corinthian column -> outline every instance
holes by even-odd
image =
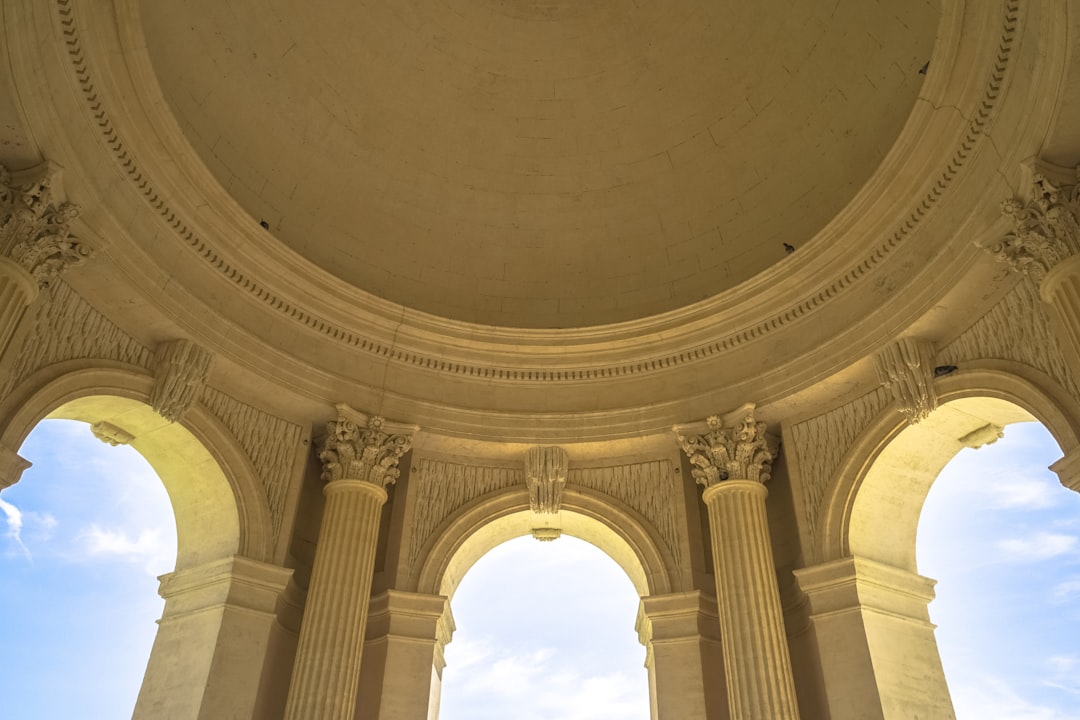
[[[772,461],[778,447],[775,439],[765,433],[765,423],[754,421],[754,405],[746,405],[725,418],[709,417],[704,435],[685,435],[686,428],[676,428],[679,443],[693,466],[692,475],[705,489],[702,497],[708,508],[729,706],[732,719],[754,720],[764,718],[779,720],[799,718],[766,517],[765,501],[767,493],[764,483],[770,478]]]
[[[70,234],[70,225],[80,212],[76,205],[56,200],[56,166],[46,164],[27,171],[14,174],[0,164],[0,355],[5,350],[25,310],[36,298],[40,289],[45,288],[70,266],[80,263],[89,257],[91,251]]]
[[[1051,308],[1055,317],[1061,349],[1074,375],[1080,379],[1080,187],[1075,176],[1064,182],[1050,179],[1038,165],[1033,172],[1029,200],[1011,198],[1002,203],[1002,212],[1011,222],[1013,229],[1002,237],[982,241],[978,244],[1014,271],[1028,276],[1036,283],[1041,297]]]
[[[386,486],[398,478],[398,461],[409,449],[416,426],[392,425],[377,417],[368,417],[343,405],[338,406],[339,418],[329,423],[319,458],[323,462],[326,500],[301,628],[285,716],[289,720],[350,720],[354,717],[363,642],[369,604],[381,509],[387,498]]]

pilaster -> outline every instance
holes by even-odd
[[[826,699],[832,720],[896,720],[919,717],[948,719],[955,717],[927,608],[934,595],[934,581],[907,571],[862,558],[850,557],[795,571],[798,586],[809,602],[811,623],[816,639]]]
[[[291,575],[291,570],[236,556],[160,576],[160,593],[166,602],[133,716],[135,720],[167,717],[207,719],[253,717],[271,630],[276,618],[276,604]]]
[[[427,720],[436,716],[441,689],[441,677],[444,666],[443,651],[455,628],[447,597],[388,590],[372,598],[368,617],[363,664],[360,675],[360,699],[356,715],[356,720]]]
[[[729,717],[727,694],[722,680],[725,676],[723,654],[719,631],[719,620],[715,601],[699,591],[642,597],[636,624],[639,639],[646,649],[646,665],[649,674],[652,720],[725,720]]]

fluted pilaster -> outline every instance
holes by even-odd
[[[387,500],[386,486],[398,477],[397,461],[410,448],[413,426],[393,426],[378,418],[369,418],[345,406],[339,406],[339,419],[328,424],[328,434],[319,456],[323,463],[326,501],[303,618],[285,716],[289,720],[350,720],[354,718],[364,636],[367,619],[382,505]]]

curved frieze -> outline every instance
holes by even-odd
[[[981,101],[973,104],[974,110],[956,147],[933,183],[891,233],[842,272],[833,274],[833,281],[749,325],[731,330],[729,313],[720,311],[732,298],[720,295],[685,309],[619,326],[611,326],[603,331],[560,331],[559,342],[568,351],[554,356],[520,352],[522,332],[531,339],[528,344],[542,346],[547,335],[447,322],[418,313],[408,313],[418,337],[425,333],[448,338],[437,355],[417,348],[424,343],[405,343],[408,332],[398,332],[392,345],[352,330],[327,315],[281,295],[254,275],[245,272],[194,230],[180,209],[170,205],[130,150],[114,124],[83,49],[75,0],[54,0],[74,76],[103,140],[123,172],[151,207],[185,243],[224,279],[269,309],[332,340],[384,359],[440,373],[511,383],[566,383],[652,374],[703,361],[761,339],[824,308],[874,271],[908,238],[944,196],[969,160],[975,156],[991,124],[1011,70],[1022,15],[1020,0],[1003,2],[996,54],[986,77]],[[651,337],[655,350],[636,350],[632,360],[584,364],[578,357],[602,358],[612,338]],[[483,363],[453,354],[456,338],[469,338],[472,351],[487,344],[492,352],[492,361]],[[368,302],[370,311],[385,312],[387,303]],[[527,367],[540,355],[549,363]],[[499,364],[497,355],[513,358],[513,363]],[[678,351],[660,351],[660,347],[680,344]],[[683,341],[671,344],[666,338],[681,336]],[[778,270],[767,281],[781,279]]]
[[[47,295],[39,300],[24,320],[29,326],[14,357],[6,382],[0,388],[0,398],[6,397],[16,385],[36,371],[49,365],[69,360],[98,359],[115,361],[151,370],[153,363],[153,355],[150,350],[129,336],[89,304],[62,280],[57,280],[45,291]]]
[[[966,361],[982,359],[998,359],[1015,361],[1044,372],[1069,392],[1073,398],[1080,399],[1080,390],[1062,354],[1045,307],[1030,279],[1025,278],[1020,281],[995,305],[957,338],[946,345],[938,354],[937,365],[959,365]]]

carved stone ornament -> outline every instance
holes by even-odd
[[[360,480],[372,483],[383,488],[396,481],[400,473],[397,462],[411,447],[412,435],[420,429],[415,426],[391,423],[378,416],[369,417],[344,405],[338,405],[338,418],[327,425],[327,435],[319,452],[319,458],[323,465],[322,479],[327,482],[345,479]]]
[[[776,455],[779,444],[777,439],[766,432],[766,424],[754,418],[755,405],[747,404],[725,417],[711,416],[706,420],[708,432],[698,435],[686,434],[687,427],[675,427],[679,445],[693,466],[692,475],[698,484],[709,487],[726,480],[748,480],[765,483],[771,478],[771,464]]]
[[[80,213],[79,207],[69,202],[57,202],[54,191],[57,175],[57,167],[45,165],[26,173],[13,173],[0,163],[0,255],[8,257],[28,272],[40,288],[46,288],[68,268],[82,263],[92,255],[91,249],[71,234],[70,226]]]
[[[565,451],[558,447],[533,447],[526,453],[525,474],[530,500],[530,507],[535,514],[557,514],[560,509],[562,492],[566,482],[568,470],[568,460]]]
[[[900,410],[911,423],[916,423],[926,418],[937,406],[937,399],[933,384],[934,352],[932,344],[913,338],[902,338],[878,353],[876,357],[877,372],[881,383],[892,395]]]
[[[181,419],[188,409],[200,394],[210,368],[211,358],[209,352],[200,346],[188,340],[173,340],[159,344],[156,350],[155,383],[151,395],[151,407],[171,423]]]
[[[959,438],[958,441],[966,447],[973,449],[978,449],[984,446],[996,443],[1000,439],[1004,437],[1004,427],[990,423]]]
[[[130,443],[135,439],[132,434],[113,424],[105,421],[102,421],[91,424],[91,433],[98,439],[107,444],[112,446],[125,445]]]
[[[1002,238],[979,242],[980,246],[1013,270],[1027,275],[1037,282],[1041,282],[1052,268],[1064,259],[1080,252],[1080,184],[1057,185],[1038,172],[1033,175],[1031,199],[1026,202],[1015,197],[1002,202],[1002,213],[1012,221],[1014,229]]]

